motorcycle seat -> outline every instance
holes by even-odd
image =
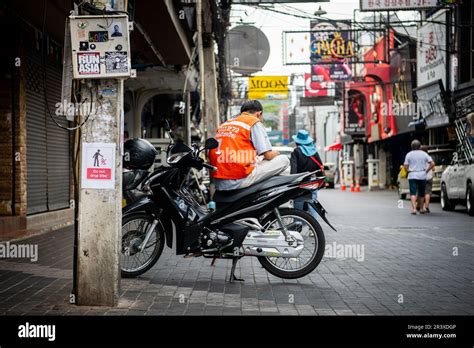
[[[230,203],[240,199],[251,194],[278,186],[285,185],[296,181],[308,175],[310,173],[298,173],[300,174],[282,175],[277,175],[245,188],[232,190],[220,191],[215,191],[213,199],[216,203]]]

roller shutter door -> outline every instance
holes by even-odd
[[[27,53],[25,78],[26,86],[26,114],[27,136],[27,213],[32,214],[65,208],[69,206],[70,186],[69,136],[68,132],[56,126],[50,118],[45,103],[43,92],[43,78],[42,74],[43,68],[39,52],[32,50]],[[49,108],[53,116],[56,108],[55,104],[61,100],[61,67],[46,63],[46,85]]]

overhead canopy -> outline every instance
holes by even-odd
[[[342,149],[343,148],[341,143],[335,143],[325,147],[324,151],[326,152],[331,151],[341,151]]]

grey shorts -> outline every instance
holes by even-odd
[[[432,194],[432,185],[433,181],[431,178],[430,180],[426,180],[425,193],[426,194]]]

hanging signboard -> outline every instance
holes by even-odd
[[[311,29],[310,57],[312,65],[311,72],[313,82],[336,81],[348,81],[352,79],[352,72],[347,62],[356,57],[358,48],[353,39],[353,34],[350,30],[350,22],[340,21],[330,21],[326,22],[316,21],[311,21],[310,25]]]
[[[335,91],[336,87],[334,82],[329,81],[317,82],[311,80],[311,74],[306,73],[305,76],[305,97],[320,97],[335,96]]]
[[[310,56],[312,64],[326,64],[343,63],[356,57],[358,52],[358,47],[356,42],[351,37],[351,30],[318,30],[311,32],[311,41]]]
[[[327,64],[326,65],[361,63],[375,63],[388,61],[388,52],[376,60],[373,59],[361,58],[360,52],[369,50],[374,44],[360,41],[360,38],[368,33],[366,29],[349,29],[350,25],[345,29],[328,22],[321,23],[317,22],[316,26],[312,25],[310,31],[283,31],[282,35],[283,45],[283,65],[302,65],[306,64],[317,65]],[[381,28],[374,28],[369,30],[377,37],[385,37],[387,29]]]
[[[365,119],[366,117],[366,105],[367,101],[364,95],[360,93],[354,91],[350,91],[345,99],[344,110],[344,133],[352,135],[365,135],[366,129]]]
[[[248,97],[250,99],[288,99],[288,76],[254,76],[249,78]]]
[[[279,3],[299,3],[312,2],[310,3],[319,2],[317,3],[326,2],[330,2],[330,0],[320,0],[316,1],[312,0],[233,0],[231,4],[241,4],[245,5],[252,4],[257,5],[266,3],[270,4]],[[187,2],[190,0],[183,0]],[[192,1],[193,3],[196,1]]]
[[[446,46],[446,25],[441,23],[446,23],[446,11],[443,11],[438,14],[433,16],[432,21],[437,23],[431,23],[429,22],[422,26],[417,31],[417,40],[418,44],[417,51],[417,81],[418,87],[420,87],[441,79],[445,88],[446,86],[446,67],[447,63]]]
[[[426,128],[440,127],[449,124],[449,117],[446,108],[446,98],[445,91],[440,79],[428,85],[415,89],[417,100],[417,106],[418,116],[426,121]]]
[[[82,147],[81,180],[81,188],[98,189],[115,189],[115,143],[83,143]]]
[[[414,10],[424,10],[434,8],[438,6],[438,0],[360,0],[360,11],[375,11]]]
[[[284,43],[283,52],[284,50],[284,60],[285,64],[310,64],[310,35],[307,31],[305,32],[289,32],[283,35]]]

